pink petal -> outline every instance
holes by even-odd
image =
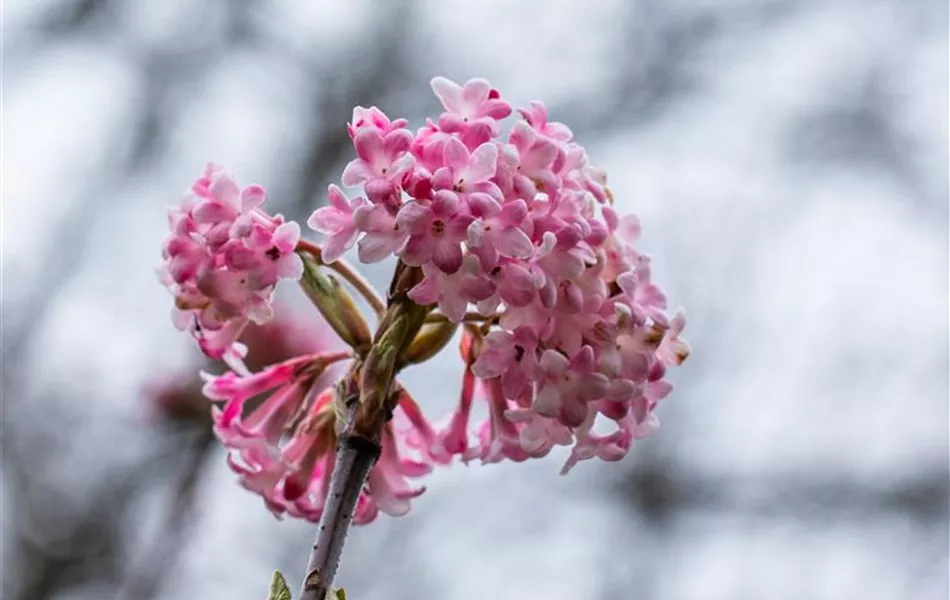
[[[483,277],[465,276],[462,281],[459,288],[460,294],[468,300],[474,302],[479,302],[488,298],[495,293],[495,285],[489,280]]]
[[[435,77],[430,81],[430,85],[436,95],[440,100],[444,108],[448,111],[455,112],[459,112],[461,105],[461,95],[462,89],[459,85],[452,81],[443,77]]]
[[[466,170],[466,174],[468,178],[467,182],[472,183],[486,181],[495,175],[498,155],[498,148],[494,143],[488,142],[480,146],[472,153],[469,166]]]
[[[581,397],[588,402],[601,399],[607,394],[609,382],[605,375],[598,373],[594,373],[584,376],[581,381],[579,391]]]
[[[330,206],[334,207],[342,213],[347,214],[353,212],[349,201],[340,187],[332,183],[328,188],[328,201]]]
[[[505,203],[502,207],[498,219],[502,224],[516,227],[521,225],[528,213],[527,205],[523,200],[519,199],[512,202]]]
[[[343,230],[352,224],[352,215],[341,212],[338,208],[331,206],[326,206],[318,209],[311,215],[307,222],[308,226],[312,229],[322,233],[331,235]]]
[[[365,235],[358,243],[358,254],[361,262],[368,263],[372,263],[377,262],[387,257],[395,251],[393,236],[382,233],[370,232]]]
[[[561,405],[561,392],[554,383],[547,383],[540,391],[534,400],[532,406],[537,413],[541,415],[552,417],[556,415]]]
[[[384,141],[381,132],[375,128],[362,128],[357,133],[353,140],[357,156],[367,163],[372,164],[379,158],[384,157]]]
[[[427,274],[423,280],[411,289],[408,293],[409,298],[421,305],[428,305],[437,303],[439,298],[440,292],[439,278],[431,275]]]
[[[500,254],[511,257],[522,258],[528,258],[532,256],[534,251],[534,247],[530,239],[522,230],[515,227],[508,227],[500,231],[494,233],[493,240],[496,248]]]
[[[239,202],[238,204],[240,191],[233,178],[225,174],[220,174],[211,181],[210,189],[212,196],[219,201],[227,204],[236,209],[240,209]]]
[[[241,191],[241,204],[242,211],[249,211],[257,207],[263,203],[266,197],[266,193],[263,187],[259,185],[252,185],[245,188]]]
[[[340,234],[330,236],[322,248],[322,258],[325,263],[329,264],[334,262],[340,258],[348,249],[352,247],[360,233],[357,229],[353,229],[349,231],[341,231]]]
[[[413,235],[427,235],[433,220],[433,212],[431,208],[418,202],[406,202],[400,209],[395,222],[406,232]]]
[[[374,178],[375,175],[366,163],[361,159],[357,158],[349,162],[344,169],[341,179],[344,186],[354,186],[359,185]]]
[[[483,79],[478,78],[474,78],[467,81],[461,91],[461,99],[467,108],[477,108],[487,100],[491,88],[489,82]]]
[[[567,358],[556,350],[548,349],[542,355],[540,363],[542,368],[550,375],[556,376],[562,373],[568,368],[569,362]]]
[[[454,171],[459,171],[468,165],[470,158],[470,154],[461,141],[454,137],[450,137],[446,142],[443,148],[443,159],[446,167]]]
[[[392,158],[396,157],[400,153],[408,151],[413,141],[413,136],[411,132],[405,129],[396,129],[386,134],[382,141],[382,148],[384,155]]]
[[[454,193],[447,190],[442,190],[435,193],[431,206],[432,212],[437,215],[449,217],[454,215],[459,210],[459,197]]]
[[[458,243],[444,241],[435,246],[432,258],[435,265],[444,272],[448,274],[455,273],[461,267],[463,258],[461,248]]]
[[[293,251],[300,238],[300,227],[298,223],[294,221],[290,221],[282,224],[273,232],[272,243],[283,251],[288,252]]]
[[[277,264],[277,273],[279,277],[288,279],[299,280],[303,273],[303,265],[301,257],[295,253],[284,255]]]

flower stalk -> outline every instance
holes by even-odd
[[[402,355],[408,349],[423,325],[429,308],[417,304],[405,295],[418,281],[420,270],[399,265],[391,288],[389,306],[384,314],[372,346],[361,365],[356,363],[336,391],[336,403],[343,403],[344,425],[338,439],[335,464],[316,538],[312,546],[301,591],[301,600],[324,600],[330,592],[356,506],[368,476],[380,454],[380,439],[383,427],[392,415],[396,395],[391,393]],[[350,395],[346,383],[359,382],[356,394]]]

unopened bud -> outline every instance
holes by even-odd
[[[448,321],[441,322],[425,324],[410,344],[401,357],[400,362],[405,365],[422,363],[430,359],[443,349],[453,337],[459,325]]]
[[[326,320],[343,341],[359,353],[365,352],[371,344],[371,334],[368,326],[359,309],[350,295],[332,275],[321,271],[319,263],[310,255],[301,253],[305,270],[300,281],[301,287]]]

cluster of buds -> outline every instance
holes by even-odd
[[[259,210],[263,192],[255,186],[240,192],[228,175],[211,168],[172,217],[163,276],[175,295],[177,308],[207,354],[220,358],[233,348],[232,330],[269,315],[272,289],[279,277],[299,277],[304,290],[350,350],[298,356],[251,374],[235,359],[230,373],[206,377],[205,395],[226,405],[214,411],[215,432],[232,453],[230,461],[245,487],[261,495],[272,511],[315,520],[321,516],[334,463],[333,448],[344,429],[375,437],[381,451],[355,508],[355,521],[368,522],[380,511],[402,515],[422,489],[407,482],[455,459],[488,463],[544,457],[556,446],[571,447],[562,473],[584,459],[620,460],[630,450],[633,440],[656,429],[655,406],[672,391],[665,372],[685,359],[690,349],[680,336],[686,321],[681,311],[669,317],[664,293],[652,282],[649,258],[634,247],[641,228],[636,217],[617,215],[604,173],[592,166],[568,126],[548,120],[546,107],[537,101],[522,109],[507,131],[501,124],[514,110],[485,80],[474,79],[462,86],[441,77],[431,83],[445,111],[413,133],[404,119],[391,120],[380,109],[356,107],[348,130],[357,155],[343,171],[341,184],[363,190],[353,199],[331,184],[326,206],[315,211],[307,224],[327,237],[321,247],[297,239],[299,231]],[[445,346],[461,327],[464,371],[459,402],[444,427],[433,427],[395,378],[401,368],[428,360]],[[372,263],[394,255],[398,266],[385,304],[341,257],[355,245],[360,262]],[[380,319],[375,336],[334,271],[370,302]],[[327,366],[343,361],[351,364],[333,388],[321,389],[314,384]],[[488,417],[480,425],[470,423],[474,402],[486,403]],[[247,402],[265,397],[254,409]]]

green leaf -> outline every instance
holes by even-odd
[[[331,595],[336,597],[331,597],[331,600],[347,600],[347,595],[343,589],[337,589]]]
[[[275,571],[271,582],[269,595],[267,600],[291,600],[291,593],[286,581],[282,574],[278,571]]]

